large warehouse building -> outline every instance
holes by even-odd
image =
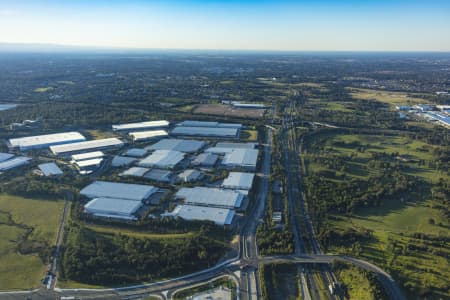
[[[195,159],[190,163],[194,166],[205,167],[212,167],[217,163],[218,159],[218,155],[210,153],[202,153],[195,157]]]
[[[254,149],[234,149],[231,153],[226,153],[224,158],[222,161],[222,165],[228,168],[240,168],[250,170],[255,170],[256,168],[258,156],[258,150]]]
[[[63,174],[63,172],[55,163],[51,162],[49,163],[44,163],[39,165],[38,167],[44,176],[58,176]]]
[[[229,209],[209,207],[188,205],[178,205],[172,212],[165,215],[168,216],[178,217],[186,220],[211,221],[220,226],[228,226],[232,225],[235,216],[235,212]]]
[[[131,201],[127,199],[111,198],[95,198],[87,203],[84,207],[85,208],[85,212],[99,217],[114,218],[126,220],[136,220],[137,218],[133,214],[135,213],[142,207],[143,203],[139,201]]]
[[[89,198],[114,198],[130,200],[137,201],[143,201],[149,198],[153,194],[158,191],[158,188],[148,185],[132,184],[113,182],[100,181],[96,181],[89,185],[80,191],[80,194]]]
[[[8,153],[1,153],[0,151],[0,162],[5,161],[13,157],[15,155]]]
[[[242,204],[244,196],[240,193],[232,190],[226,190],[214,188],[200,187],[195,187],[193,188],[181,188],[175,195],[176,199],[181,199],[187,204],[216,207],[232,209],[236,208],[240,208]]]
[[[154,167],[166,169],[171,169],[173,168],[184,159],[184,153],[178,151],[166,150],[157,150],[139,162],[138,165],[144,167]]]
[[[121,147],[125,144],[122,141],[116,138],[106,138],[108,139],[103,139],[74,143],[61,145],[51,146],[50,149],[55,155],[67,155],[73,153],[85,151],[102,150],[100,149],[117,148]]]
[[[213,127],[198,127],[176,126],[170,133],[174,135],[185,136],[195,136],[208,137],[229,138],[238,138],[239,136],[240,130],[237,128]]]
[[[65,132],[63,133],[59,133],[43,135],[33,136],[18,138],[14,138],[9,140],[9,146],[12,148],[17,148],[23,151],[34,149],[39,149],[47,147],[56,145],[60,145],[85,141],[85,137],[78,132]]]
[[[112,126],[113,130],[116,131],[126,131],[139,130],[154,129],[158,129],[165,128],[169,126],[169,122],[164,120],[160,120],[158,121],[151,121],[132,123],[113,125]]]
[[[233,128],[240,129],[243,127],[242,124],[236,123],[221,123],[217,122],[203,121],[187,120],[177,124],[177,126],[192,127],[206,127],[215,128],[213,127],[222,128]]]
[[[168,135],[168,133],[164,130],[150,130],[152,131],[148,131],[130,132],[129,134],[133,139],[134,142],[139,142],[144,141],[161,138],[169,136]]]
[[[0,171],[6,171],[23,165],[28,164],[31,159],[32,158],[25,157],[19,156],[21,157],[15,157],[11,159],[0,162]]]
[[[182,152],[187,153],[192,153],[197,152],[201,149],[206,145],[206,143],[202,141],[191,140],[177,139],[164,139],[148,147],[145,148],[148,150],[170,150]]]
[[[223,181],[222,187],[230,189],[246,190],[250,190],[253,184],[253,182],[255,175],[254,173],[232,172],[230,172],[228,177]]]

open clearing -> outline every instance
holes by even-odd
[[[250,109],[234,108],[230,105],[214,104],[201,104],[196,107],[193,111],[194,114],[203,114],[223,116],[240,117],[251,118],[255,119],[262,118],[265,110],[261,109]]]
[[[374,100],[394,105],[408,105],[424,103],[430,103],[419,95],[409,94],[410,93],[395,92],[379,90],[362,89],[352,88],[347,88],[352,97],[356,99],[369,100]]]
[[[32,241],[49,245],[53,245],[55,241],[58,227],[62,214],[64,203],[63,201],[51,201],[32,199],[0,194],[0,234],[2,238],[0,241],[0,290],[11,289],[20,289],[38,287],[41,279],[45,271],[46,267],[41,260],[36,254],[24,255],[19,254],[17,248],[26,235],[28,227],[33,229],[26,241]],[[10,224],[8,214],[14,223]]]

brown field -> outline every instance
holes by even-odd
[[[196,107],[193,111],[194,114],[199,114],[218,115],[222,116],[241,117],[257,119],[258,118],[262,118],[264,114],[264,109],[236,109],[231,106],[227,105],[217,104],[201,104]]]

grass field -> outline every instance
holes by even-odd
[[[96,225],[86,225],[86,227],[95,231],[99,233],[110,234],[118,234],[118,233],[138,238],[159,239],[182,239],[192,237],[194,233],[192,232],[176,234],[163,234],[147,233],[147,232],[124,229],[106,226]]]
[[[409,105],[423,103],[430,103],[419,95],[400,92],[395,92],[379,90],[361,89],[351,88],[347,88],[353,98],[357,99],[368,100],[375,100],[386,103],[394,105]]]
[[[86,131],[92,138],[93,139],[101,139],[114,137],[114,135],[110,133],[99,130],[86,130]]]
[[[368,230],[372,232],[372,237],[362,242],[360,256],[376,263],[397,276],[408,290],[411,286],[425,288],[429,287],[435,292],[430,299],[437,299],[441,297],[450,297],[448,289],[448,279],[450,275],[450,266],[447,258],[450,257],[450,249],[446,243],[434,242],[434,238],[450,236],[450,226],[449,221],[435,205],[429,193],[411,195],[402,199],[391,199],[384,201],[381,207],[360,208],[352,215],[331,214],[327,227],[342,233],[351,229],[359,231]],[[398,161],[404,166],[401,172],[420,178],[431,185],[437,183],[442,177],[447,183],[450,179],[447,174],[430,167],[428,163],[433,160],[433,151],[437,146],[431,145],[415,140],[400,136],[393,136],[354,134],[323,134],[318,136],[308,144],[308,154],[303,155],[309,172],[330,171],[321,158],[315,162],[310,161],[313,154],[325,157],[334,155],[343,159],[348,168],[344,171],[331,170],[339,174],[346,173],[344,178],[337,176],[328,180],[336,181],[351,180],[352,178],[365,179],[378,171],[369,167],[372,153],[387,153],[392,162]],[[329,251],[335,253],[345,253],[355,255],[349,246],[331,246]],[[416,238],[417,233],[430,235],[430,238]],[[397,155],[408,159],[406,161],[397,159]],[[424,165],[419,165],[418,160],[425,160]]]
[[[258,131],[256,130],[243,130],[241,133],[241,139],[245,141],[257,141],[258,139]]]
[[[349,267],[339,270],[335,273],[341,283],[343,283],[347,290],[349,300],[375,300],[376,298],[372,289],[373,289],[368,279],[362,271],[356,267],[349,266]]]
[[[42,93],[51,91],[55,88],[51,87],[38,87],[40,88],[36,88],[34,91],[38,93]]]
[[[27,238],[28,241],[33,241],[53,245],[56,238],[57,231],[64,205],[64,201],[52,201],[29,199],[2,194],[0,194],[0,213],[0,234],[2,238],[0,241],[0,290],[9,289],[20,289],[38,287],[45,271],[46,267],[37,255],[22,255],[18,253],[17,248],[27,233],[27,228],[33,229]],[[8,213],[11,216],[12,222],[8,222]]]

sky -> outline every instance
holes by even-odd
[[[276,0],[209,0],[72,0],[0,0],[0,43],[30,43],[123,48],[253,50],[310,51],[450,51],[450,0],[304,0],[288,1]]]

